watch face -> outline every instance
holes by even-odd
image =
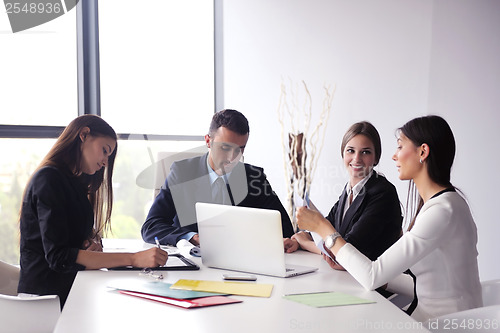
[[[325,241],[325,244],[327,248],[331,248],[333,245],[333,240],[331,235],[327,237]]]
[[[340,235],[338,232],[335,232],[334,234],[328,235],[325,241],[325,246],[329,249],[333,247],[335,243],[337,238],[341,236]]]

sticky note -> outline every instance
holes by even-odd
[[[190,290],[219,293],[248,296],[265,297],[270,297],[273,288],[273,284],[266,284],[242,282],[214,281],[181,279],[171,286],[172,289]]]

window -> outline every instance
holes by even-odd
[[[199,147],[204,142],[198,141],[149,141],[145,140],[141,137],[132,137],[131,140],[120,140],[118,144],[118,153],[116,158],[113,179],[114,203],[112,217],[112,233],[105,236],[109,238],[141,238],[140,229],[148,213],[154,198],[155,182],[164,183],[164,179],[156,179],[156,164],[158,153],[163,152],[173,152],[187,150]]]
[[[100,78],[101,90],[101,116],[111,124],[119,133],[145,133],[169,135],[203,135],[207,132],[214,106],[214,15],[213,2],[205,0],[176,1],[154,0],[145,0],[140,2],[128,0],[99,1]]]
[[[19,212],[24,188],[30,176],[40,162],[43,157],[54,143],[55,139],[0,139],[0,149],[3,157],[0,162],[0,231],[0,260],[15,264],[19,263]]]
[[[129,135],[126,140],[120,140],[114,175],[114,194],[115,198],[112,220],[113,234],[107,237],[128,238],[140,238],[140,231],[153,199],[153,173],[149,173],[160,151],[180,151],[202,145],[203,135],[207,132],[214,108],[214,15],[213,2],[205,0],[178,1],[152,0],[141,1],[139,6],[148,12],[138,10],[138,2],[129,0],[99,1],[99,42],[101,115],[118,133],[146,133],[169,137],[168,141],[148,140],[142,135]]]
[[[38,125],[65,126],[78,114],[76,28],[76,9],[42,25],[24,31],[13,33],[6,13],[3,9],[0,13],[0,44],[2,48],[0,55],[0,89],[1,93],[0,104],[0,125]],[[0,229],[0,260],[15,264],[19,263],[19,233],[18,222],[22,193],[29,177],[43,157],[54,143],[55,139],[18,139],[0,138],[0,151],[3,156],[0,162]],[[25,132],[27,137],[32,137],[32,134]],[[26,131],[23,126],[19,131]]]
[[[12,33],[8,17],[5,11],[0,10],[0,44],[2,48],[0,56],[0,89],[1,93],[0,104],[1,113],[0,124],[22,125],[56,125],[65,126],[78,114],[77,77],[76,20],[76,10],[71,10],[66,14],[46,23],[28,30]]]
[[[54,20],[21,32],[12,33],[6,12],[0,12],[0,74],[0,151],[4,157],[0,163],[0,226],[5,232],[0,233],[0,259],[15,264],[19,262],[19,239],[18,221],[22,192],[30,175],[53,144],[63,127],[80,114],[94,111],[93,107],[87,107],[87,96],[92,96],[89,103],[98,102],[97,111],[119,134],[119,151],[115,165],[113,180],[115,198],[112,219],[113,234],[106,236],[121,238],[140,238],[140,228],[152,202],[154,191],[150,172],[159,151],[180,151],[199,147],[206,132],[214,109],[214,2],[205,0],[179,1],[146,0],[139,3],[128,0],[116,1],[78,1],[78,10],[72,10]],[[91,16],[82,15],[82,7],[94,14],[97,3],[99,14],[99,55],[97,66],[82,70],[89,78],[100,77],[100,87],[77,73],[91,56],[87,52],[77,53],[77,44],[83,40],[77,22],[81,18],[91,28],[82,30],[87,34],[95,28]],[[93,40],[84,38],[84,47]],[[137,5],[148,10],[139,11]]]

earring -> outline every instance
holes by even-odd
[[[420,164],[424,164],[423,163],[422,159],[419,160]]]

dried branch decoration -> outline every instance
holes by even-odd
[[[310,131],[312,112],[312,98],[305,82],[302,81],[303,88],[305,93],[303,104],[299,107],[299,88],[290,82],[290,96],[288,95],[286,86],[283,81],[281,85],[281,92],[278,110],[278,118],[281,128],[281,137],[283,152],[283,157],[285,174],[287,185],[287,203],[286,207],[293,224],[294,230],[298,230],[294,216],[295,212],[295,207],[294,197],[297,196],[303,200],[308,196],[311,184],[317,165],[317,161],[322,149],[328,120],[336,87],[324,86],[325,96],[323,100],[322,109],[318,122],[311,133]]]

